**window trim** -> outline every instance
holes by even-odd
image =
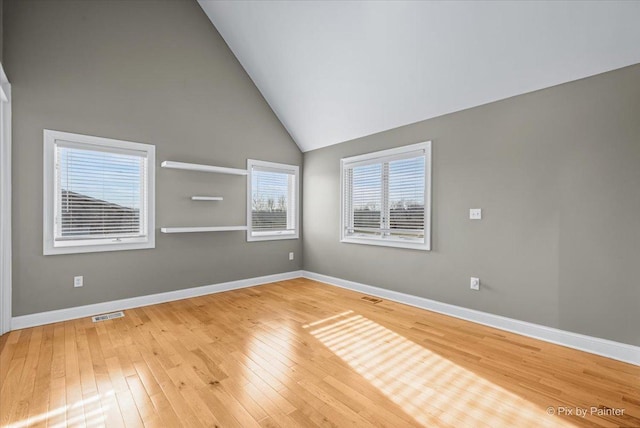
[[[258,160],[247,159],[247,169],[248,173],[247,180],[247,242],[278,240],[291,239],[298,239],[300,234],[300,191],[299,166]],[[293,232],[279,231],[258,231],[254,232],[252,228],[252,171],[255,166],[262,168],[275,170],[273,171],[290,174],[294,175],[294,187],[293,191],[294,199],[294,217],[295,229]]]
[[[148,144],[50,130],[44,129],[43,158],[43,255],[70,254],[155,248],[155,146]],[[147,203],[146,236],[129,238],[123,237],[118,240],[92,239],[63,241],[55,242],[55,231],[56,189],[55,148],[58,140],[80,146],[91,145],[108,152],[117,150],[145,152],[147,159],[147,175],[146,179],[147,193]]]
[[[432,203],[431,199],[432,175],[432,157],[431,140],[420,143],[348,157],[340,159],[340,230],[339,234],[341,243],[349,243],[429,251],[431,250],[431,211]],[[345,187],[345,168],[392,161],[412,157],[412,153],[424,151],[425,161],[425,192],[424,196],[425,206],[424,242],[408,242],[393,238],[361,237],[345,236]]]

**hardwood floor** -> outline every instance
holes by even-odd
[[[443,427],[640,426],[640,367],[604,358],[388,301],[374,303],[360,299],[363,295],[306,279],[293,280],[125,311],[127,317],[93,324],[89,318],[11,332],[0,339],[0,424],[13,427],[40,426],[201,426],[280,427],[335,426]]]

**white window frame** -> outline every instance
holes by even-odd
[[[248,177],[247,178],[247,242],[289,239],[298,239],[300,227],[299,217],[300,207],[300,193],[299,166],[258,160],[248,159],[247,164]],[[274,231],[253,231],[252,226],[252,174],[255,166],[263,170],[269,170],[276,172],[293,175],[294,179],[294,187],[289,189],[289,204],[293,206],[294,212],[287,211],[288,216],[292,215],[292,219],[295,225],[294,231],[284,231],[280,230]]]
[[[67,254],[96,252],[130,250],[155,248],[155,146],[146,144],[50,130],[44,129],[44,136],[43,219],[43,255]],[[146,236],[140,237],[126,237],[110,239],[91,239],[60,241],[55,242],[56,184],[56,141],[63,141],[66,145],[70,143],[79,147],[107,151],[117,152],[118,150],[142,152],[146,154],[147,160],[146,176],[145,183],[147,187],[146,196],[147,215],[146,222]]]
[[[350,157],[341,159],[340,178],[340,242],[358,244],[403,248],[427,251],[431,249],[431,165],[431,141],[419,143]],[[345,169],[355,166],[362,165],[382,163],[405,158],[409,155],[420,151],[424,153],[425,168],[424,221],[424,242],[412,242],[391,237],[376,237],[350,236],[346,234],[345,213],[347,207],[345,203]],[[382,189],[383,193],[387,193],[386,189]]]

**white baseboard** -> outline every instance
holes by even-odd
[[[640,347],[562,330],[479,311],[407,294],[329,276],[312,272],[301,270],[203,286],[76,307],[14,317],[11,321],[11,329],[15,330],[117,311],[243,288],[301,277],[308,278],[332,285],[394,301],[519,334],[640,366]]]
[[[149,295],[118,300],[82,306],[45,312],[13,317],[11,321],[11,329],[15,330],[58,322],[90,316],[110,312],[145,306],[199,296],[227,291],[280,281],[302,277],[302,270],[252,278],[221,283],[190,288]]]
[[[481,324],[583,351],[640,366],[640,347],[549,327],[492,314],[398,292],[342,279],[307,271],[302,271],[303,277],[355,291],[384,298],[390,300]]]

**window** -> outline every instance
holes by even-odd
[[[151,248],[155,248],[154,225],[154,189],[155,147],[151,145],[45,130],[44,139],[44,255]]]
[[[248,241],[284,239],[297,239],[299,235],[298,217],[299,197],[299,167],[295,166],[254,160],[248,160],[248,169],[249,173],[247,194],[248,200],[247,207]]]
[[[398,247],[425,250],[430,250],[430,192],[431,142],[426,142],[408,146],[341,159],[341,242]]]

